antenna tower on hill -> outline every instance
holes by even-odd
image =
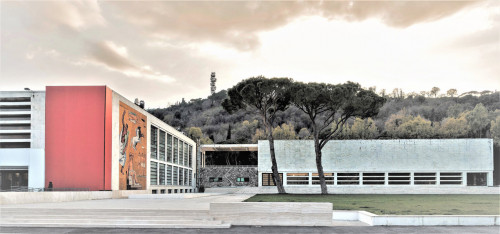
[[[210,86],[211,94],[213,95],[215,93],[216,89],[216,73],[214,72],[211,73],[210,82]]]

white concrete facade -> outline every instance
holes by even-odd
[[[169,190],[173,193],[175,191],[180,192],[194,192],[196,184],[195,180],[196,164],[196,146],[195,142],[185,135],[157,118],[116,92],[112,91],[112,149],[112,167],[111,171],[112,175],[111,182],[112,186],[112,190],[119,190],[119,150],[119,136],[120,132],[119,119],[120,118],[119,107],[120,101],[147,117],[147,167],[147,185],[146,189],[150,194],[153,191],[160,194],[163,190],[167,194]],[[158,128],[158,129],[174,136],[184,143],[186,143],[192,147],[191,158],[192,159],[189,165],[175,164],[157,159],[151,158],[151,126]],[[154,185],[151,184],[151,163],[162,163],[191,171],[191,176],[192,180],[190,185]]]
[[[0,91],[0,125],[0,145],[0,170],[28,169],[28,188],[43,188],[45,180],[45,91]]]
[[[45,158],[44,149],[0,149],[0,166],[3,168],[28,168],[28,188],[44,188],[45,178]]]
[[[332,173],[330,186],[367,186],[368,179],[380,179],[380,184],[370,186],[375,188],[382,186],[394,186],[400,178],[409,185],[414,185],[420,187],[439,186],[467,186],[467,173],[486,173],[486,186],[493,186],[493,139],[404,139],[400,140],[347,140],[331,141],[324,147],[322,163],[325,173]],[[310,140],[277,140],[274,145],[279,172],[283,174],[284,185],[290,188],[299,187],[320,187],[311,181],[314,177],[313,173],[317,173],[314,148],[314,142]],[[259,155],[258,159],[259,179],[259,186],[262,186],[262,173],[271,173],[271,164],[268,141],[259,141]],[[304,184],[291,185],[287,180],[289,173],[305,173]],[[339,180],[351,182],[343,185]]]

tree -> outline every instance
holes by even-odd
[[[292,140],[297,139],[295,131],[293,125],[292,126],[285,123],[280,126],[277,126],[273,131],[273,137],[274,139],[285,140]]]
[[[307,128],[301,128],[298,134],[298,138],[302,140],[309,139],[310,139],[311,135],[311,134]]]
[[[200,128],[198,127],[190,127],[188,131],[188,137],[195,141],[200,140],[200,144],[213,144],[213,142],[210,138],[206,137],[204,137]]]
[[[262,76],[258,76],[243,80],[228,90],[228,97],[223,101],[222,106],[227,112],[232,113],[241,109],[250,108],[257,111],[262,120],[270,147],[270,152],[272,164],[273,179],[280,194],[286,193],[278,173],[278,168],[275,155],[273,134],[272,133],[276,118],[276,114],[287,109],[290,103],[290,87],[292,83],[292,80],[288,78],[278,78],[268,79]]]
[[[231,124],[229,124],[227,134],[226,140],[230,140],[231,138]]]
[[[392,94],[393,98],[397,99],[401,99],[404,98],[404,93],[402,89],[396,88],[394,90],[393,88]]]
[[[467,114],[466,118],[471,131],[474,137],[481,137],[483,132],[489,123],[488,116],[488,111],[484,106],[482,103],[480,103],[476,105],[474,109]]]
[[[253,143],[257,143],[259,139],[260,140],[267,140],[267,136],[265,132],[265,130],[260,129],[256,129],[255,133],[252,137],[252,141]]]
[[[203,137],[203,135],[201,129],[198,127],[190,127],[188,131],[188,137],[195,141]]]
[[[491,125],[490,129],[491,135],[496,145],[500,145],[500,116],[497,116],[495,120],[491,121]]]
[[[469,130],[465,113],[461,115],[461,116],[456,118],[452,117],[446,118],[442,121],[441,126],[438,131],[440,136],[447,138],[456,138],[465,137],[469,134]]]
[[[375,127],[375,123],[371,118],[363,119],[356,117],[353,124],[349,129],[348,132],[349,138],[354,139],[374,139],[378,134],[378,130],[376,126]]]
[[[387,135],[393,138],[412,139],[425,138],[429,138],[435,135],[430,121],[424,118],[419,115],[416,117],[408,114],[405,108],[396,114],[391,115],[385,124],[385,128]]]
[[[327,143],[342,131],[342,128],[347,120],[352,117],[366,118],[376,115],[386,99],[379,96],[372,91],[362,89],[359,84],[351,82],[336,85],[321,83],[307,83],[295,82],[292,87],[292,103],[309,117],[314,143],[316,159],[316,164],[321,187],[321,194],[328,194],[326,185],[322,163],[322,149]]]
[[[259,124],[258,120],[254,120],[251,122],[247,120],[246,120],[241,123],[241,127],[237,128],[235,128],[233,135],[232,133],[233,139],[234,139],[238,142],[242,143],[246,143],[250,140],[252,139],[253,134],[256,130]]]
[[[439,94],[440,88],[436,87],[433,87],[430,92],[431,95],[434,95],[434,97],[437,97],[438,92]]]
[[[455,97],[453,96],[457,95],[457,90],[455,89],[450,89],[447,91],[447,95],[451,97]]]

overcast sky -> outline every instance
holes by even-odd
[[[204,98],[210,94],[209,80],[211,71],[217,72],[217,90],[230,88],[244,78],[260,75],[268,77],[289,77],[301,81],[340,83],[353,80],[365,87],[376,86],[377,90],[401,88],[406,92],[428,90],[435,86],[440,87],[442,92],[455,87],[459,93],[474,90],[500,90],[500,1],[442,1],[419,2],[415,1],[350,2],[346,1],[322,2],[158,2],[109,2],[84,0],[59,2],[1,2],[1,30],[0,90],[20,90],[26,87],[42,91],[47,85],[107,85],[131,100],[137,97],[145,100],[147,107],[164,107],[181,99]]]

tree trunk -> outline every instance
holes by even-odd
[[[274,146],[274,140],[272,134],[272,127],[268,127],[269,133],[268,132],[268,137],[270,148],[270,152],[272,164],[272,168],[273,178],[274,182],[277,187],[279,195],[280,194],[285,194],[286,192],[283,186],[283,184],[279,175],[278,168],[275,155]]]
[[[321,194],[324,195],[328,194],[325,178],[322,163],[322,154],[321,149],[319,143],[319,139],[315,139],[315,147],[316,159],[316,163],[319,179],[320,180]]]

